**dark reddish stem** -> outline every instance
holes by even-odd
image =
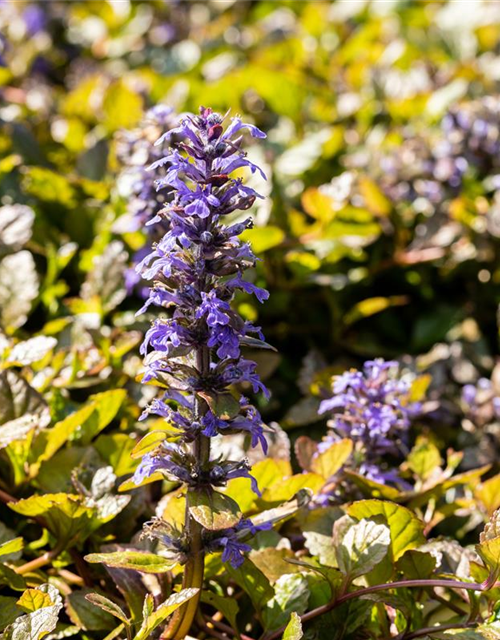
[[[432,633],[437,633],[452,629],[459,629],[472,628],[477,626],[478,622],[468,622],[466,623],[454,623],[449,624],[431,627],[422,628],[403,636],[402,640],[413,640],[416,638],[424,637]]]
[[[451,580],[441,579],[417,580],[405,580],[377,585],[372,586],[344,594],[332,601],[300,616],[302,623],[309,621],[327,613],[348,601],[369,594],[396,588],[414,588],[437,587],[478,591],[485,591],[496,585],[486,585],[483,583],[469,583]],[[285,629],[284,626],[268,635],[264,635],[263,640],[276,640],[281,637]],[[409,636],[404,639],[408,640]]]

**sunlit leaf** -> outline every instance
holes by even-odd
[[[347,324],[352,324],[364,318],[374,315],[394,306],[404,305],[408,303],[408,298],[405,296],[392,296],[387,298],[381,297],[375,297],[366,299],[359,302],[351,309],[347,313],[344,318],[344,322]]]
[[[365,204],[370,211],[379,216],[387,216],[391,210],[391,203],[385,196],[381,190],[375,182],[366,176],[362,176],[359,180],[359,188],[365,202]]]
[[[119,619],[121,621],[126,624],[129,624],[129,620],[127,616],[121,608],[114,602],[102,595],[97,593],[86,593],[85,598],[91,603],[99,607],[104,611]]]
[[[387,526],[362,518],[358,523],[350,526],[336,551],[338,565],[343,574],[353,579],[369,572],[386,556],[390,546],[390,532]]]
[[[62,206],[70,208],[76,206],[76,193],[73,186],[67,177],[45,167],[37,167],[33,166],[26,169],[24,179],[24,185],[28,193],[46,202],[56,203]]]
[[[94,446],[97,451],[106,462],[111,465],[117,477],[123,476],[133,472],[137,465],[131,454],[134,448],[135,440],[127,434],[118,433],[101,435],[94,441]]]
[[[420,520],[407,508],[390,502],[378,500],[363,500],[351,504],[347,509],[347,513],[353,517],[360,519],[381,516],[387,521],[390,529],[391,547],[394,560],[397,560],[409,549],[415,548],[426,542],[423,535],[424,523]]]
[[[199,593],[199,589],[195,588],[188,588],[172,595],[154,611],[145,616],[144,620],[138,632],[133,640],[145,640],[150,637],[153,631],[161,624],[177,609],[183,604],[195,596]]]
[[[267,226],[264,228],[257,227],[246,231],[240,236],[242,240],[250,242],[250,243],[255,254],[261,254],[266,251],[280,245],[283,241],[285,237],[284,231],[278,227],[272,226]]]
[[[124,248],[124,244],[118,241],[114,241],[105,247],[104,253],[93,256],[92,264],[92,268],[81,288],[81,296],[83,300],[87,300],[98,299],[102,310],[103,315],[115,309],[124,299],[126,295],[125,283],[123,275],[128,259],[128,255]]]
[[[26,321],[39,291],[39,279],[37,274],[33,257],[29,251],[23,250],[5,257],[0,262],[0,324],[8,331],[22,326]]]
[[[37,362],[41,360],[51,352],[58,342],[55,338],[47,336],[36,336],[26,341],[17,343],[10,352],[7,359],[7,363],[17,366],[26,366]]]
[[[491,516],[500,506],[500,473],[486,480],[477,486],[475,490],[475,495],[483,504],[486,508],[489,515]]]
[[[39,640],[55,629],[58,621],[58,617],[63,605],[62,600],[57,590],[51,585],[47,584],[43,584],[36,588],[42,594],[39,601],[42,607],[33,611],[26,615],[20,616],[11,624],[7,628],[3,633],[2,640]],[[49,597],[52,604],[48,605],[44,595]],[[32,598],[29,600],[33,603],[36,601]]]
[[[171,561],[167,561],[164,557],[151,553],[129,550],[108,553],[97,553],[86,555],[85,560],[90,563],[102,563],[107,565],[113,567],[138,571],[145,573],[164,573],[169,570],[174,566]]]
[[[166,438],[168,436],[168,432],[162,431],[154,430],[145,435],[134,447],[131,453],[132,458],[137,459],[142,458],[143,455],[152,451],[158,447]]]
[[[302,626],[301,622],[300,617],[296,612],[291,612],[290,620],[286,627],[281,640],[299,640],[303,637]]]
[[[325,483],[324,477],[316,473],[302,473],[286,478],[282,478],[280,483],[273,484],[263,492],[262,500],[267,503],[274,503],[289,500],[301,489],[306,488],[312,490],[315,494]]]
[[[440,467],[441,461],[441,456],[437,447],[429,441],[423,440],[419,440],[408,455],[407,462],[408,467],[422,480],[427,480]]]
[[[18,599],[17,604],[25,613],[30,613],[48,606],[52,606],[53,604],[52,600],[49,594],[33,587],[23,592],[22,596]]]
[[[491,586],[497,580],[500,573],[500,510],[496,510],[491,517],[480,536],[480,541],[476,548],[477,552],[490,572],[488,582]]]
[[[0,257],[7,254],[20,250],[29,240],[32,234],[32,228],[35,216],[34,211],[26,205],[14,204],[0,207]]]
[[[324,451],[315,456],[311,463],[311,470],[320,475],[326,480],[333,476],[345,463],[351,455],[353,448],[353,441],[347,438],[334,443]]]
[[[10,443],[16,440],[24,438],[31,430],[46,427],[50,420],[49,408],[41,395],[31,387],[26,380],[13,370],[0,372],[0,448],[6,447]]]
[[[308,582],[306,577],[300,573],[281,575],[274,585],[275,595],[267,604],[263,612],[264,627],[269,630],[275,629],[287,623],[292,612],[300,615],[306,611],[310,592]]]
[[[236,525],[243,518],[238,504],[230,497],[213,490],[208,489],[206,490],[188,492],[188,505],[191,516],[205,528],[211,531],[215,531],[230,528]]]
[[[81,496],[62,493],[56,494],[47,494],[39,496],[35,495],[8,505],[15,512],[28,517],[42,516],[46,522],[48,527],[61,544],[71,545],[87,537],[100,524],[94,520],[95,510],[85,505]]]
[[[24,546],[24,542],[22,537],[18,537],[8,541],[4,542],[0,544],[0,558],[3,558],[12,554],[16,554],[17,552],[22,550]]]

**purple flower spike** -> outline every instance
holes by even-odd
[[[263,174],[241,149],[243,137],[236,135],[242,130],[257,138],[266,137],[258,128],[235,118],[225,127],[225,118],[209,109],[201,108],[198,116],[186,115],[177,126],[159,136],[155,148],[148,150],[149,175],[154,179],[153,187],[141,170],[141,193],[148,199],[148,206],[140,208],[135,220],[146,226],[155,242],[148,253],[140,256],[136,270],[143,279],[151,282],[150,293],[138,314],[160,307],[161,316],[155,319],[146,333],[140,350],[144,358],[144,382],[156,381],[167,391],[151,402],[141,416],[142,420],[153,414],[166,420],[175,435],[175,443],[166,441],[144,456],[132,479],[139,485],[158,471],[170,480],[187,486],[188,498],[198,492],[213,492],[239,477],[249,479],[254,492],[260,496],[259,487],[246,460],[234,461],[210,458],[211,438],[239,432],[246,435],[250,446],[268,449],[261,415],[247,399],[237,395],[240,384],[268,398],[270,394],[258,375],[256,363],[241,357],[241,349],[251,336],[265,339],[259,328],[241,318],[230,305],[238,292],[254,295],[261,304],[270,296],[267,291],[244,279],[244,271],[258,262],[249,244],[240,239],[241,233],[252,226],[251,219],[227,225],[227,214],[247,210],[259,195],[231,173],[246,166],[252,173]],[[222,551],[222,559],[238,568],[250,546],[240,540],[245,535],[254,535],[259,529],[246,519],[221,532],[204,529],[202,533],[206,551]],[[161,539],[175,557],[192,558],[189,535],[185,548],[177,543],[181,537],[168,534]],[[152,116],[170,118],[170,112],[158,110]]]
[[[406,440],[411,421],[420,409],[420,404],[409,400],[410,383],[399,375],[399,363],[380,359],[365,362],[362,371],[352,370],[335,377],[332,384],[333,396],[321,402],[319,410],[320,414],[331,412],[332,416],[328,423],[333,432],[319,445],[319,452],[324,451],[335,442],[342,438],[352,439],[355,449],[356,471],[377,482],[397,484],[402,488],[403,484],[396,471],[386,467],[387,456],[399,457],[406,449]]]

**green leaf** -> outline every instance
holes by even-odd
[[[230,528],[236,525],[242,519],[242,514],[238,505],[232,498],[211,489],[205,489],[197,491],[189,491],[187,495],[189,510],[193,518],[206,529],[214,531]]]
[[[145,596],[147,592],[146,587],[143,581],[143,574],[136,571],[132,571],[115,567],[104,565],[113,582],[125,600],[131,615],[132,622],[135,623],[142,621],[142,609]]]
[[[146,454],[156,449],[167,437],[168,433],[165,431],[154,430],[145,435],[134,447],[130,455],[135,459],[139,459]]]
[[[299,640],[303,637],[302,626],[300,616],[296,612],[292,612],[288,623],[282,636],[282,640]]]
[[[33,444],[33,457],[34,461],[30,466],[30,474],[33,478],[38,472],[42,463],[51,459],[54,454],[63,446],[77,429],[91,416],[94,411],[94,404],[88,404],[77,411],[71,414],[63,420],[55,424],[52,428],[39,433]]]
[[[350,325],[364,318],[372,316],[392,307],[397,306],[406,305],[409,301],[407,296],[397,296],[383,297],[379,296],[366,299],[359,302],[350,309],[345,315],[343,319],[346,325]]]
[[[481,501],[486,508],[487,511],[490,516],[500,507],[500,474],[498,474],[481,483],[475,490],[475,497]]]
[[[103,252],[93,256],[92,268],[81,288],[80,294],[81,300],[98,300],[101,314],[103,317],[118,306],[126,296],[126,290],[123,276],[128,260],[128,255],[122,242],[116,240],[106,245]]]
[[[58,615],[62,608],[62,600],[57,590],[52,586],[48,584],[43,584],[36,589],[49,596],[52,603],[50,606],[45,606],[30,613],[19,617],[11,624],[7,628],[2,636],[2,640],[39,640],[55,629],[58,621]]]
[[[321,260],[314,254],[307,251],[289,251],[285,256],[285,260],[289,268],[296,278],[304,280],[310,278],[312,274],[320,269],[322,265]]]
[[[382,516],[387,522],[390,528],[391,540],[391,546],[393,558],[396,562],[407,550],[415,548],[422,544],[426,541],[423,533],[424,523],[420,520],[407,508],[395,503],[372,499],[374,500],[361,500],[350,505],[347,509],[348,514],[358,519]]]
[[[207,403],[211,411],[216,414],[220,419],[229,420],[236,417],[240,412],[241,407],[239,403],[230,392],[223,393],[207,392],[197,392]]]
[[[18,540],[15,536],[15,532],[7,527],[2,523],[0,521],[0,544],[2,545],[5,543],[11,543],[14,539]],[[11,553],[2,552],[2,562],[12,562],[21,558],[22,554],[20,550],[18,550]]]
[[[307,578],[303,575],[299,573],[281,575],[274,585],[275,595],[267,604],[263,611],[263,622],[266,630],[274,630],[286,624],[292,612],[302,615],[306,610],[310,592]]]
[[[12,204],[0,207],[0,257],[9,253],[18,251],[30,240],[32,233],[32,229],[35,217],[35,213],[30,207],[20,204]]]
[[[90,590],[86,589],[73,591],[66,598],[66,611],[72,623],[78,626],[79,629],[91,631],[109,630],[113,629],[116,624],[112,614],[103,607],[97,609],[87,597],[88,596],[98,594],[91,594]]]
[[[238,568],[234,568],[230,563],[226,563],[225,567],[225,572],[246,592],[253,604],[256,610],[260,611],[265,605],[274,595],[274,591],[265,575],[257,568],[255,564],[248,559],[245,559],[242,565]]]
[[[335,609],[328,623],[328,630],[334,628],[340,637],[349,638],[358,638],[361,633],[356,633],[357,630],[367,628],[370,624],[370,614],[373,609],[373,603],[360,598],[356,598],[343,604]]]
[[[106,462],[112,467],[117,478],[133,472],[137,466],[137,462],[130,456],[135,444],[135,440],[128,435],[123,433],[115,433],[111,434],[100,435],[93,444],[95,449]]]
[[[30,466],[30,474],[33,478],[38,472],[42,463],[48,461],[69,439],[78,440],[85,445],[89,444],[93,437],[101,431],[113,420],[126,397],[126,390],[120,389],[105,392],[92,396],[87,404],[61,421],[57,423],[53,427],[38,434],[33,445],[33,462]]]
[[[280,503],[291,499],[302,489],[310,489],[313,493],[317,493],[321,489],[325,483],[324,477],[316,473],[302,473],[286,478],[282,478],[281,482],[277,483],[263,491],[262,500],[265,503]],[[263,482],[260,486],[266,486]]]
[[[22,550],[24,546],[24,542],[22,537],[18,537],[11,540],[0,544],[0,557],[4,557]]]
[[[167,619],[172,613],[186,602],[197,595],[200,589],[194,588],[188,588],[172,595],[153,612],[149,612],[145,617],[137,635],[134,638],[134,640],[147,640],[155,629]]]
[[[75,470],[83,470],[87,468],[95,469],[102,463],[96,451],[91,447],[74,447],[72,446],[58,450],[48,461],[42,463],[40,468],[33,483],[44,493],[66,492],[71,493],[74,489],[73,481],[72,477]]]
[[[320,475],[326,480],[333,476],[345,463],[351,455],[353,448],[353,441],[347,438],[334,443],[325,451],[314,457],[311,464],[311,470]]]
[[[239,605],[235,599],[219,595],[212,591],[204,590],[201,594],[201,602],[212,606],[216,611],[220,611],[228,621],[230,625],[237,633],[238,639],[240,636],[238,629],[237,617],[239,610]]]
[[[49,594],[33,587],[23,592],[22,596],[17,601],[17,605],[26,613],[30,613],[43,608],[54,605]]]
[[[250,559],[262,572],[273,585],[283,574],[289,574],[301,571],[298,565],[292,565],[289,561],[295,560],[295,553],[290,549],[284,548],[264,547],[250,553]]]
[[[369,495],[375,498],[383,498],[389,500],[400,500],[401,493],[397,488],[382,484],[367,478],[355,472],[346,469],[345,472],[349,479],[358,487],[362,490],[365,495]]]
[[[369,572],[383,560],[389,549],[391,540],[389,528],[385,525],[376,523],[370,520],[363,519],[349,527],[341,542],[340,546],[335,550],[339,569],[352,580]]]
[[[428,637],[434,640],[500,640],[500,622],[489,622],[491,623],[479,624],[475,628],[463,629],[452,629],[448,631],[441,632],[437,631],[428,633]]]
[[[258,255],[278,246],[285,240],[285,232],[277,226],[268,225],[265,227],[257,227],[242,233],[240,237],[244,242],[248,242],[252,245],[252,250]]]
[[[13,370],[8,370],[0,373],[0,426],[0,448],[4,448],[12,442],[25,438],[28,433],[35,428],[44,428],[50,421],[50,413],[47,405],[41,394],[31,387],[26,380]]]
[[[16,604],[17,600],[15,597],[5,596],[0,596],[0,631],[2,630],[16,620],[23,612],[18,608]]]
[[[94,409],[92,415],[76,430],[75,435],[84,445],[89,444],[92,439],[111,423],[116,416],[120,408],[127,396],[127,391],[124,389],[116,389],[103,392],[90,397],[91,405]]]
[[[23,250],[5,257],[0,262],[0,325],[7,330],[12,330],[23,326],[26,321],[39,292],[39,279],[32,254],[28,250]]]
[[[167,572],[175,565],[171,562],[162,557],[152,553],[137,551],[126,550],[109,553],[96,553],[85,556],[85,560],[90,563],[102,563],[108,566],[113,567],[138,571],[150,574],[159,574]]]
[[[407,459],[407,465],[420,479],[424,481],[431,477],[435,470],[439,468],[441,464],[441,456],[439,450],[435,445],[428,441],[420,438],[412,449]]]
[[[403,613],[405,620],[410,620],[413,610],[412,604],[416,604],[415,603],[408,591],[404,591],[400,594],[391,593],[387,592],[375,593],[364,595],[360,595],[360,598],[374,602],[386,604],[395,609],[397,609]]]
[[[0,564],[0,585],[6,585],[12,589],[18,591],[23,591],[26,587],[26,583],[23,577],[17,573],[11,568],[4,564]]]
[[[22,342],[17,343],[12,349],[9,354],[6,362],[11,366],[26,366],[38,362],[47,356],[54,348],[57,344],[57,340],[49,336],[37,336]]]
[[[18,513],[27,517],[33,517],[42,516],[47,524],[48,528],[59,541],[69,546],[86,538],[100,524],[95,522],[93,509],[85,505],[81,496],[62,493],[37,496],[35,495],[17,502],[8,504],[9,508]]]
[[[300,520],[301,527],[305,540],[305,546],[312,556],[316,556],[322,565],[329,567],[333,567],[337,566],[336,559],[335,546],[332,534],[334,525],[343,515],[343,511],[339,508],[330,507],[326,508],[321,508],[309,511],[305,511],[305,515]]]
[[[490,572],[488,583],[492,585],[498,578],[500,574],[500,509],[493,514],[480,536],[480,541],[476,548],[477,552]]]
[[[432,554],[416,550],[407,550],[396,563],[396,568],[404,574],[407,579],[422,579],[429,578],[436,568],[436,559]]]
[[[27,192],[45,202],[56,203],[67,208],[73,208],[77,203],[77,194],[73,186],[66,176],[44,167],[38,166],[27,167],[24,173],[23,185]]]

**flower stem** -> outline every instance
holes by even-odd
[[[58,544],[53,550],[49,551],[38,557],[20,566],[14,568],[14,570],[17,574],[22,575],[36,570],[51,563],[64,549],[64,545]]]
[[[190,543],[189,556],[184,568],[182,589],[193,588],[199,588],[198,593],[175,612],[160,639],[164,640],[180,640],[188,634],[196,614],[201,594],[204,572],[204,559],[205,555],[202,536],[202,527],[191,515],[189,509],[189,500],[187,495],[185,522],[187,537]],[[195,440],[193,448],[194,454],[201,468],[207,467],[210,459],[210,438],[199,434]],[[197,367],[201,378],[210,371],[210,350],[206,347],[201,347],[197,353]],[[196,398],[196,418],[199,419],[207,410],[206,404]],[[197,487],[188,487],[188,494],[197,491]]]

